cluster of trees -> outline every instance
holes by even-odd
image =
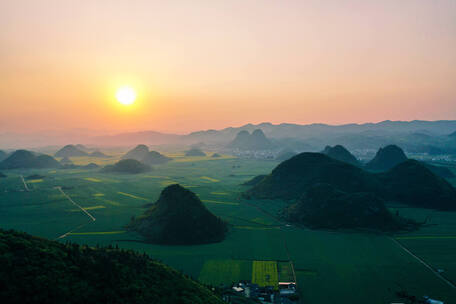
[[[205,303],[222,304],[221,299],[208,289],[197,282],[192,280],[173,269],[147,256],[130,250],[123,250],[111,246],[94,248],[82,245],[68,243],[66,244],[35,237],[27,234],[14,231],[0,230],[0,302],[5,303],[189,303]]]

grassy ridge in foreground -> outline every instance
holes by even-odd
[[[109,248],[92,248],[75,244],[64,244],[13,231],[0,230],[0,262],[2,266],[0,270],[0,302],[5,303],[190,303],[224,303],[218,297],[200,284],[185,277],[181,274],[167,266],[151,259],[146,255],[141,255],[135,252]]]

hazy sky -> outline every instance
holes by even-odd
[[[146,129],[173,132],[183,132],[266,121],[300,123],[324,122],[332,124],[386,120],[443,119],[456,119],[456,0],[330,1],[272,1],[220,0],[154,1],[39,0],[31,1],[5,1],[0,2],[0,132],[82,128],[122,131]],[[121,106],[114,98],[116,88],[128,84],[136,89],[138,98],[133,106]]]

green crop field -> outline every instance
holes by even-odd
[[[226,155],[220,158],[202,157],[186,157],[180,154],[168,154],[175,160],[155,167],[151,172],[135,175],[102,174],[97,170],[72,169],[46,170],[6,170],[7,177],[0,179],[0,227],[12,228],[52,239],[97,245],[116,244],[121,247],[142,251],[205,283],[214,285],[227,284],[240,280],[253,280],[259,283],[293,280],[290,257],[294,267],[302,303],[332,304],[337,303],[382,303],[400,302],[394,292],[403,289],[417,296],[427,295],[451,303],[456,303],[456,291],[404,249],[408,249],[450,281],[456,282],[456,213],[392,206],[392,210],[421,221],[427,220],[428,225],[418,231],[390,236],[353,232],[310,230],[286,224],[276,216],[287,203],[274,200],[243,200],[240,195],[246,188],[242,183],[257,175],[270,172],[278,163],[271,161],[237,159]],[[211,212],[230,223],[230,230],[225,240],[219,243],[193,246],[165,246],[143,243],[140,236],[125,229],[132,217],[144,213],[144,205],[156,201],[163,187],[173,183],[179,183],[195,192]],[[84,164],[95,162],[103,165],[118,160],[120,153],[111,158],[95,159],[88,157],[71,159],[76,163]],[[29,176],[33,174],[43,175],[37,182],[26,181],[30,191],[26,191],[20,175]],[[84,210],[73,204],[57,187]]]
[[[279,282],[293,282],[295,281],[292,268],[291,263],[287,261],[288,262],[278,262],[278,270],[279,278],[278,276]]]
[[[262,287],[269,286],[274,286],[278,290],[278,270],[276,261],[253,261],[252,270],[252,283],[257,284]]]
[[[202,282],[207,284],[216,285],[227,285],[235,283],[241,280],[251,280],[252,270],[252,262],[247,260],[234,260],[227,259],[223,260],[209,260],[205,262],[200,272],[198,279]]]

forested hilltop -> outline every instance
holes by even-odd
[[[151,243],[181,245],[189,245],[219,242],[225,238],[228,229],[227,223],[216,216],[209,211],[195,193],[177,184],[172,184],[163,189],[159,198],[156,203],[151,205],[141,216],[132,219],[128,226],[129,229],[137,232],[144,236],[146,241]]]
[[[11,230],[7,231],[0,229],[0,302],[5,303],[183,303],[220,304],[224,302],[207,288],[163,264],[153,260],[145,254],[109,247],[93,248],[76,244],[65,244],[36,237],[23,233]]]

